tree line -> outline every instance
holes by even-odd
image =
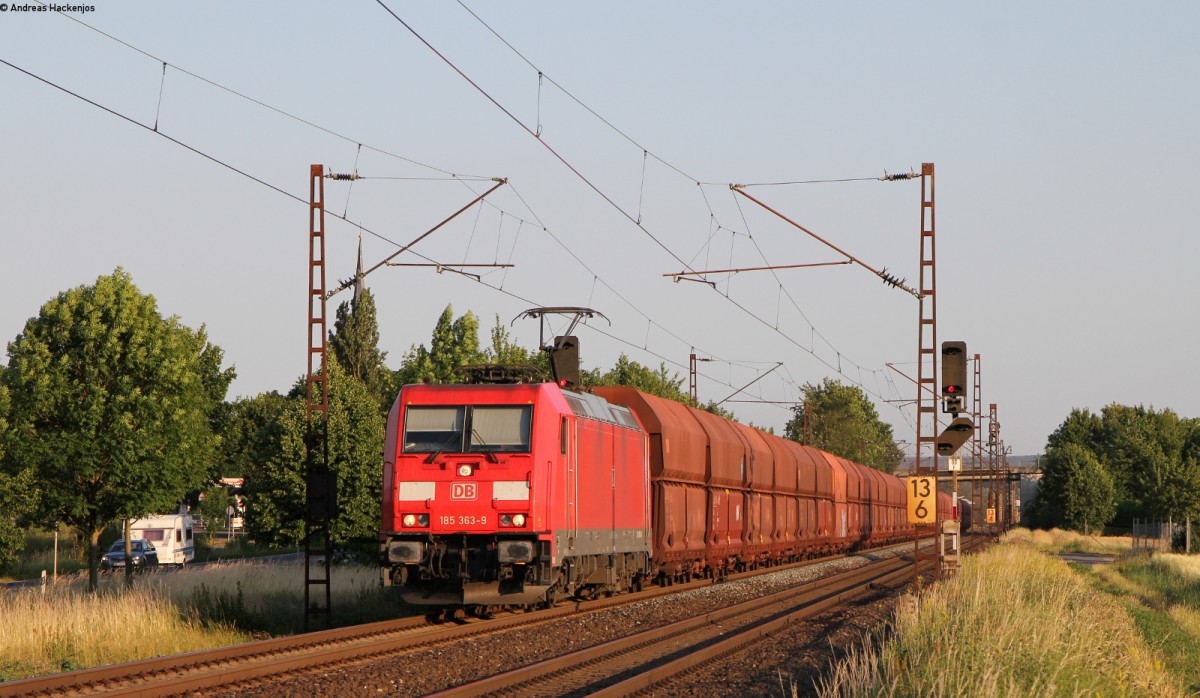
[[[1129,527],[1133,518],[1180,521],[1200,517],[1200,419],[1185,419],[1169,409],[1111,404],[1096,414],[1086,409],[1074,409],[1049,437],[1042,463],[1044,470],[1037,499],[1030,505],[1031,522],[1040,527],[1060,527],[1090,533],[1109,525]]]
[[[109,524],[176,510],[181,502],[195,503],[204,492],[210,501],[225,501],[226,493],[216,484],[221,477],[243,477],[247,535],[262,543],[289,546],[302,542],[306,419],[303,375],[285,392],[271,391],[230,401],[225,396],[237,373],[224,365],[223,350],[209,342],[204,326],[191,330],[173,316],[163,317],[153,296],[140,291],[121,268],[95,282],[65,291],[48,301],[7,346],[8,364],[0,367],[0,569],[14,561],[23,547],[25,527],[72,526],[88,544],[89,587],[96,588],[100,536]],[[370,290],[362,287],[352,300],[339,304],[329,338],[326,366],[329,402],[329,465],[338,477],[339,513],[331,524],[331,536],[339,545],[373,550],[380,516],[381,468],[386,416],[403,384],[461,382],[460,367],[480,363],[526,364],[550,371],[545,353],[517,345],[498,317],[485,345],[479,343],[480,321],[471,311],[457,317],[448,305],[435,324],[428,345],[412,345],[393,370],[380,348],[376,306]],[[797,405],[785,436],[801,441],[807,432],[816,447],[891,472],[901,460],[890,431],[861,390],[829,380],[800,389],[809,407],[809,429],[803,429],[803,403]],[[684,379],[662,365],[653,369],[621,355],[611,368],[582,370],[582,385],[627,385],[734,419],[734,415],[715,403],[697,404],[683,388]]]

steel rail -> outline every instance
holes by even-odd
[[[712,643],[732,632],[744,644],[761,636],[760,628],[782,626],[797,618],[816,614],[869,592],[878,584],[890,585],[908,576],[912,559],[899,557],[873,563],[863,567],[719,610],[649,630],[432,694],[442,698],[502,694],[509,692],[536,695],[549,683],[553,683],[552,694],[585,692],[591,695],[626,695],[658,682],[676,672],[663,669],[678,661],[690,665],[704,661],[693,657],[709,654],[711,647],[724,646],[727,641]],[[634,677],[613,686],[601,687],[611,676],[623,675],[638,671]],[[661,665],[662,657],[679,656],[672,664]]]
[[[712,580],[698,580],[664,587],[655,587],[636,593],[563,604],[534,613],[508,616],[462,625],[431,625],[423,618],[406,618],[277,638],[164,657],[142,660],[0,683],[0,697],[54,695],[74,692],[109,695],[164,696],[260,678],[366,656],[394,652],[555,619],[569,615],[591,612],[710,585]],[[738,580],[785,569],[807,566],[844,557],[839,555],[730,575],[727,579]]]
[[[77,694],[116,696],[165,696],[288,674],[356,659],[389,654],[550,621],[572,615],[583,614],[713,585],[715,580],[701,579],[648,589],[641,592],[567,603],[536,612],[508,615],[477,622],[432,625],[424,618],[405,618],[270,639],[183,654],[136,661],[0,683],[0,697]],[[771,573],[806,567],[849,556],[841,554],[728,575],[725,580],[736,581]]]
[[[633,695],[653,686],[664,683],[702,665],[714,662],[755,642],[778,632],[795,622],[808,619],[848,602],[867,595],[872,591],[881,587],[898,588],[907,585],[910,579],[909,567],[905,564],[874,581],[836,596],[832,596],[813,604],[761,624],[751,625],[724,639],[661,665],[652,667],[647,671],[592,693],[593,698],[613,698]],[[976,536],[963,543],[962,552],[983,547],[985,541]],[[924,565],[926,573],[937,562],[929,561]]]

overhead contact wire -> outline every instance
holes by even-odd
[[[288,112],[167,61],[64,12],[58,11],[60,15],[127,48],[164,65],[164,78],[166,65],[195,79],[283,116],[318,130],[326,134],[353,144],[359,144],[368,149],[383,155],[447,175],[453,180],[462,176],[486,180],[491,178],[479,175],[462,175],[369,145],[362,144],[357,140]],[[52,7],[40,0],[33,0],[39,5]]]
[[[691,269],[683,260],[587,177],[536,133],[467,75],[416,31],[381,0],[375,0],[379,5],[418,40],[523,130],[544,147],[562,164],[606,202],[641,230],[663,250],[687,269]]]
[[[209,161],[305,206],[311,205],[308,200],[286,190],[186,143],[168,135],[115,110],[16,65],[0,57],[0,63],[59,91],[120,119],[141,128]],[[432,264],[449,268],[454,264],[444,264],[412,249],[411,244],[405,245],[393,240],[333,211],[326,210],[327,215],[357,227],[361,231],[418,257]],[[654,351],[594,326],[588,325],[595,331],[629,347],[641,350],[665,362],[680,368],[685,368],[682,364]],[[531,300],[513,292],[480,279],[474,279],[478,283],[502,294],[531,305],[538,305],[537,301]],[[730,387],[734,386],[714,377],[703,374],[706,379]]]
[[[482,94],[546,147],[566,166],[607,202],[628,218],[669,254],[682,264],[687,270],[691,270],[690,266],[641,225],[640,206],[639,202],[639,216],[635,218],[631,216],[587,179],[540,138],[540,133],[534,133],[518,119],[469,78],[443,55],[439,52],[393,12],[380,0],[375,0],[382,6],[399,22]],[[581,107],[630,143],[643,150],[644,157],[651,156],[680,175],[699,185],[703,183],[684,172],[672,164],[653,154],[645,147],[580,100],[572,93],[564,88],[534,64],[510,43],[460,0],[459,4],[483,26],[539,75],[539,86],[542,78],[548,81]],[[846,178],[842,179],[809,180],[790,182],[759,183],[754,186],[775,186],[787,184],[797,184],[878,180],[880,178]],[[729,295],[729,281],[727,280],[725,298],[732,300]],[[858,385],[868,392],[872,392],[859,380]],[[745,311],[750,312],[745,307],[735,303]],[[540,119],[540,91],[539,93],[539,121]],[[828,341],[822,334],[822,338],[828,345]],[[853,383],[853,377],[846,376]],[[839,374],[846,375],[838,368]],[[815,326],[810,325],[815,333]],[[794,344],[800,345],[789,338]],[[769,262],[764,256],[764,261]],[[752,314],[757,319],[762,319]]]

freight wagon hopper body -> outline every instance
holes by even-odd
[[[595,394],[614,404],[626,406],[637,416],[649,435],[653,513],[653,570],[666,582],[697,576],[721,576],[734,571],[826,554],[851,545],[844,534],[840,544],[834,541],[835,489],[834,467],[821,452],[697,409],[622,386],[593,388]],[[846,511],[843,476],[841,508]]]

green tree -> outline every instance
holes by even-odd
[[[379,334],[376,305],[370,289],[362,288],[350,302],[342,302],[337,308],[334,326],[329,338],[328,349],[346,372],[360,381],[378,398],[385,412],[390,408],[394,393],[392,378],[385,364],[387,354],[379,348]]]
[[[1103,426],[1101,418],[1088,410],[1076,408],[1072,410],[1066,419],[1048,438],[1047,449],[1056,448],[1072,442],[1093,450],[1099,442]]]
[[[1047,452],[1070,443],[1088,449],[1110,474],[1118,502],[1118,521],[1123,524],[1136,515],[1164,519],[1200,515],[1200,454],[1191,444],[1200,442],[1200,420],[1182,418],[1172,410],[1110,404],[1097,415],[1076,408],[1048,439]]]
[[[259,463],[278,454],[284,412],[288,408],[289,400],[278,392],[270,391],[251,397],[243,397],[229,404],[221,432],[221,445],[219,453],[219,472],[215,473],[212,482],[216,482],[220,477],[244,477]]]
[[[810,415],[812,442],[806,444],[887,473],[893,473],[903,457],[901,449],[895,444],[891,426],[881,421],[873,405],[863,391],[856,386],[849,386],[827,377],[820,385],[807,384],[802,387],[803,403],[793,408],[794,415],[785,427],[785,437],[801,443],[806,443],[803,425],[806,406]]]
[[[1200,462],[1195,458],[1181,459],[1159,451],[1149,455],[1138,469],[1134,484],[1147,515],[1158,520],[1173,519],[1177,521],[1200,514]]]
[[[512,339],[507,327],[502,324],[500,316],[495,315],[495,324],[490,333],[491,341],[490,347],[484,351],[486,361],[490,363],[514,365],[532,365],[540,367],[549,374],[550,367],[547,354],[539,350],[530,350],[515,343]]]
[[[328,444],[330,469],[336,473],[338,512],[331,523],[330,538],[339,544],[376,539],[381,513],[381,459],[383,451],[385,422],[374,396],[360,381],[344,372],[334,357],[327,362],[329,398]],[[277,428],[259,432],[258,461],[247,465],[244,489],[247,510],[246,525],[251,536],[259,541],[281,545],[294,545],[303,541],[305,503],[305,438],[307,427],[304,402],[294,390],[294,396],[284,405]]]
[[[24,546],[25,538],[23,519],[34,511],[37,502],[38,490],[33,484],[32,472],[19,464],[9,464],[0,469],[0,570],[4,569],[16,561]],[[2,378],[3,367],[0,367],[0,463],[4,463],[4,442],[8,429],[7,416],[9,409],[9,395]]]
[[[198,510],[205,523],[205,529],[211,537],[217,529],[224,527],[229,506],[232,501],[232,496],[227,488],[219,484],[214,484],[205,489],[199,503]]]
[[[625,354],[621,354],[613,368],[603,372],[598,369],[581,371],[581,383],[585,386],[595,386],[618,385],[631,386],[650,394],[688,404],[694,404],[689,395],[681,388],[685,379],[676,374],[671,374],[663,363],[656,371],[629,359]]]
[[[222,351],[207,341],[204,328],[193,332],[174,317],[162,318],[153,296],[141,294],[125,271],[118,268],[112,275],[99,277],[95,284],[66,291],[45,304],[8,348],[9,364],[2,377],[11,397],[9,456],[29,466],[42,491],[40,506],[44,519],[73,524],[88,539],[89,589],[97,588],[98,539],[107,523],[173,509],[189,490],[195,490],[207,480],[216,442],[210,420],[234,375],[232,369],[220,371]]]
[[[469,312],[455,319],[452,306],[448,305],[437,321],[428,350],[423,345],[412,348],[405,356],[396,374],[395,386],[421,382],[456,383],[462,380],[458,370],[463,365],[483,362],[487,356],[481,351],[478,337],[479,323],[475,315]]]
[[[1032,506],[1031,516],[1036,524],[1043,527],[1058,527],[1089,533],[1100,529],[1111,520],[1116,511],[1113,479],[1108,471],[1087,448],[1075,443],[1066,443],[1047,450],[1042,460],[1044,471],[1037,498]]]

